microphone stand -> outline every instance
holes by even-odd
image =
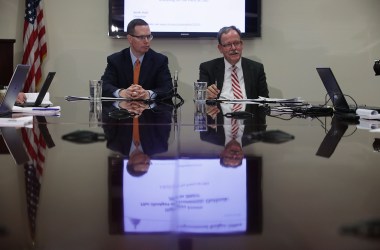
[[[173,79],[174,93],[174,112],[173,117],[175,125],[177,124],[177,98],[178,92],[177,94],[178,82],[178,71],[176,71],[175,70]]]
[[[177,142],[177,156],[180,157],[180,138],[179,140],[180,132],[180,127],[178,123],[178,108],[183,104],[183,100],[181,96],[179,95],[177,91],[178,85],[178,71],[176,71],[174,72],[173,83],[173,88],[174,86],[173,92],[174,102],[173,119],[174,127],[173,125],[174,133],[174,140],[176,144]],[[179,99],[179,103],[178,101],[177,99]]]

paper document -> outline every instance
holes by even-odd
[[[27,100],[28,103],[34,103],[36,100],[39,93],[25,93]],[[50,100],[50,96],[48,92],[47,92],[44,97],[43,101],[42,101],[41,105],[52,105],[52,102]]]
[[[217,101],[233,103],[237,103],[241,102],[246,103],[304,103],[304,101],[302,98],[298,97],[288,99],[272,98],[260,97],[256,99],[218,99]]]
[[[356,114],[360,116],[361,119],[380,120],[380,115],[376,110],[364,109],[357,109],[356,112]]]
[[[301,103],[305,101],[300,97],[298,97],[287,99],[275,98],[271,98],[261,97],[261,95],[258,99],[254,99],[252,100],[259,101],[281,103]]]
[[[22,107],[14,106],[12,110],[12,112],[17,113],[21,113],[25,114],[45,116],[58,115],[60,114],[60,110],[61,110],[60,106],[42,107]]]
[[[24,127],[28,125],[32,124],[33,120],[33,116],[23,116],[25,117],[11,118],[0,118],[0,127]]]

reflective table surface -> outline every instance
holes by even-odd
[[[279,115],[272,113],[270,107],[246,106],[247,113],[239,114],[240,134],[237,140],[243,146],[229,148],[228,129],[232,129],[231,117],[225,114],[220,106],[200,104],[192,101],[151,104],[139,116],[116,108],[113,102],[93,103],[86,101],[67,102],[62,98],[54,98],[52,103],[61,107],[60,116],[34,117],[33,128],[1,128],[2,135],[0,161],[0,249],[242,249],[380,249],[380,180],[380,153],[377,145],[380,135],[358,127],[354,122],[338,120],[332,116]],[[138,119],[139,146],[133,145],[133,122]],[[217,114],[214,118],[206,113]]]

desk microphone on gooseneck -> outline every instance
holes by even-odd
[[[175,107],[173,117],[175,125],[177,122],[177,97],[178,93],[177,95],[178,79],[178,72],[177,69],[174,73],[173,79],[174,95],[173,95],[175,100],[174,103]]]
[[[173,79],[174,91],[174,96],[178,95],[177,94],[178,82],[178,71],[176,71],[175,70]]]

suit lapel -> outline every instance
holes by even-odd
[[[152,59],[151,55],[150,50],[146,53],[145,53],[143,61],[141,65],[139,80],[139,82],[143,88],[146,82],[147,82],[147,78],[149,75],[148,69],[154,68],[153,67],[152,63]]]
[[[219,61],[218,59],[217,65],[215,69],[215,75],[217,83],[217,85],[218,89],[222,90],[224,81],[224,76],[225,68],[224,59],[222,58],[221,57]]]
[[[242,60],[241,62],[242,66],[243,74],[244,81],[246,94],[247,98],[251,98],[250,97],[249,93],[252,93],[252,84],[250,84],[252,80],[251,75],[252,70],[250,68],[249,64],[247,64],[245,59],[243,58],[240,59]]]
[[[122,74],[124,75],[125,83],[122,84],[132,84],[133,80],[133,69],[132,60],[130,54],[130,48],[128,48],[125,52],[124,59],[125,57],[125,63],[124,65],[125,69],[121,72],[123,72]]]

